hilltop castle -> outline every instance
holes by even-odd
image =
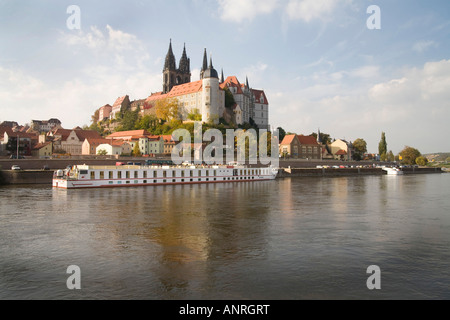
[[[240,83],[236,76],[231,76],[224,79],[223,70],[220,77],[213,65],[212,58],[208,58],[205,48],[202,67],[200,73],[200,80],[191,82],[191,74],[190,59],[187,55],[185,45],[177,68],[176,58],[173,51],[171,40],[164,62],[162,91],[151,94],[148,98],[131,102],[128,96],[118,98],[113,106],[107,105],[100,109],[100,120],[110,117],[114,118],[116,113],[129,108],[134,109],[139,107],[144,114],[154,113],[154,106],[158,100],[169,98],[177,99],[179,104],[179,115],[182,120],[187,120],[189,114],[195,113],[200,114],[203,122],[211,122],[218,124],[220,117],[239,125],[253,121],[261,129],[269,129],[268,110],[269,104],[264,91],[250,88],[247,78],[245,84]],[[225,88],[229,89],[232,94],[236,103],[231,109],[225,107]]]

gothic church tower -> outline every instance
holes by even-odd
[[[163,71],[163,94],[169,93],[174,86],[182,84],[191,82],[190,61],[191,60],[187,57],[185,45],[182,56],[180,60],[179,68],[177,69],[176,65],[176,61],[175,57],[173,53],[171,39],[170,41],[169,49],[165,59],[165,63]]]

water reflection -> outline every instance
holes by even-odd
[[[375,298],[388,298],[449,297],[450,225],[449,176],[425,175],[396,177],[380,176],[321,178],[289,178],[266,182],[85,190],[55,190],[45,187],[0,188],[0,269],[2,273],[0,297],[39,298],[57,298],[218,299],[374,298],[365,288],[367,265],[379,264],[383,271],[383,289]],[[68,292],[65,286],[67,265],[78,264],[82,269],[84,287],[81,293]]]

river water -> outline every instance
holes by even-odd
[[[0,299],[207,299],[230,300],[371,299],[450,299],[450,174],[428,174],[423,175],[316,178],[287,178],[274,181],[206,185],[149,187],[85,190],[55,190],[47,186],[0,187]],[[372,265],[380,266],[381,290],[369,290],[367,286],[367,268]],[[68,277],[67,268],[72,265],[80,267],[81,290],[69,290],[66,284]]]

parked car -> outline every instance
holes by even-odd
[[[11,170],[18,171],[22,169],[17,165],[13,165],[11,168]]]
[[[11,154],[10,159],[25,159],[25,157],[20,155],[19,156],[18,158],[17,155],[12,155]]]

